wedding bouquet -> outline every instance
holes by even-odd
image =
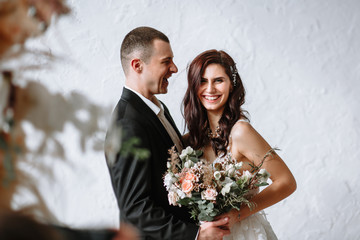
[[[169,150],[170,157],[167,163],[167,171],[164,176],[164,185],[168,192],[168,200],[170,205],[179,206],[187,206],[190,210],[192,218],[202,221],[211,221],[217,216],[227,212],[234,208],[239,210],[242,204],[246,204],[250,209],[254,207],[254,203],[251,202],[251,190],[256,189],[259,187],[268,185],[267,181],[270,175],[265,169],[260,169],[266,157],[275,151],[272,149],[266,154],[258,166],[254,164],[250,164],[252,170],[241,170],[243,162],[238,162],[229,155],[212,164],[207,163],[206,159],[201,159],[202,151],[193,149],[189,146],[179,154],[174,147]]]

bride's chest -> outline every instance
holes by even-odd
[[[220,161],[222,159],[227,158],[231,158],[232,154],[233,153],[227,153],[227,156],[223,156],[221,157],[217,156],[211,146],[210,146],[203,148],[203,154],[202,158],[205,159],[208,164],[212,164],[216,161]],[[234,156],[234,158],[236,161],[237,162],[243,162],[241,170],[242,169],[243,171],[250,170],[248,171],[252,170],[251,164],[252,164],[245,156],[241,155],[236,155],[238,156]]]
[[[216,158],[217,160],[217,157],[214,151],[211,147],[208,146],[202,149],[203,150],[203,154],[202,158],[206,160],[207,163],[212,164],[215,160]]]

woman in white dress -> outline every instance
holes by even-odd
[[[230,156],[240,162],[259,165],[263,157],[271,148],[259,133],[251,126],[242,107],[245,101],[245,89],[232,58],[225,51],[209,50],[198,55],[191,63],[188,68],[188,87],[183,102],[185,122],[189,132],[186,137],[187,143],[195,149],[202,149],[204,153],[203,157],[210,163]],[[275,153],[264,161],[262,168],[266,169],[271,175],[272,183],[261,192],[257,191],[253,192],[251,200],[256,206],[251,210],[245,204],[239,211],[235,209],[219,217],[229,217],[229,223],[225,226],[231,230],[230,236],[226,236],[224,239],[240,240],[277,239],[262,210],[282,200],[294,192],[296,188],[296,182],[291,172],[280,157]],[[243,170],[251,170],[250,164],[243,164]]]

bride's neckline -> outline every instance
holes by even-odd
[[[226,154],[222,154],[217,156],[214,154],[212,155],[215,155],[215,158],[212,158],[211,162],[206,156],[205,158],[204,154],[202,158],[205,159],[208,164],[212,164],[218,160],[220,159],[229,158],[227,157],[232,157],[232,154],[228,146],[227,152]],[[204,148],[200,149],[205,153]],[[211,149],[212,151],[213,153],[215,152]],[[211,148],[211,145],[210,147]]]
[[[214,153],[215,157],[212,161],[206,160],[208,159],[204,157],[205,160],[210,164],[211,164],[217,160],[220,159],[227,157],[233,157],[231,151],[232,137],[230,132],[229,141],[229,145],[227,147],[227,153],[224,155],[216,156],[213,149],[212,150],[211,144],[209,144],[206,146],[201,148],[204,154],[206,148],[210,148],[213,153]],[[235,124],[239,122],[248,122],[248,120],[244,119],[239,119]],[[207,129],[210,130],[210,128]]]

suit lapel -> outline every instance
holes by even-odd
[[[121,98],[122,100],[126,101],[133,106],[138,111],[139,115],[140,116],[147,119],[157,130],[162,139],[167,143],[172,143],[169,145],[173,145],[171,138],[155,113],[146,105],[142,99],[129,89],[123,88],[123,92]],[[177,131],[178,132],[177,128],[175,128]]]

